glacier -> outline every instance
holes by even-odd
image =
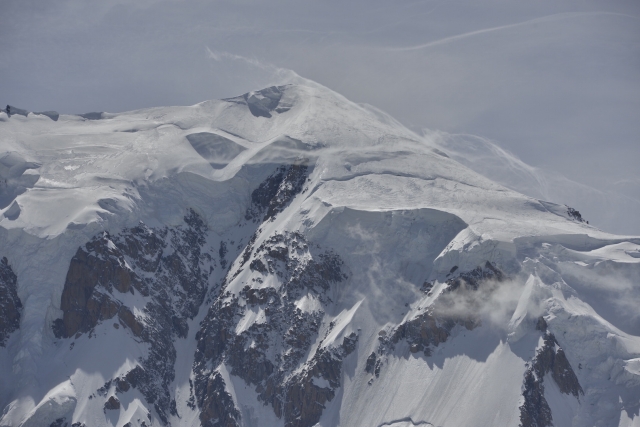
[[[417,135],[381,111],[352,102],[325,87],[306,81],[184,107],[159,107],[121,113],[60,114],[56,121],[42,114],[0,115],[0,402],[0,426],[288,426],[632,426],[640,426],[640,237],[609,234],[589,224],[567,206],[520,194],[469,169],[455,153],[429,135]]]

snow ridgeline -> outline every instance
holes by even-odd
[[[579,220],[565,207],[523,196],[474,173],[382,113],[352,103],[325,88],[311,83],[271,88],[227,100],[86,117],[62,115],[54,122],[45,117],[15,115],[0,124],[0,209],[0,294],[4,305],[0,319],[0,401],[3,426],[321,426],[600,425],[625,426],[640,422],[640,317],[640,238],[606,234]]]

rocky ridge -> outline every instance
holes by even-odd
[[[276,233],[269,236],[256,248],[254,244],[264,229],[259,225],[240,255],[238,265],[228,273],[221,288],[221,294],[212,305],[197,335],[198,344],[194,364],[194,389],[195,401],[200,409],[200,422],[206,426],[242,426],[240,412],[225,389],[225,383],[220,372],[220,364],[225,364],[231,373],[255,388],[258,398],[263,404],[271,406],[276,416],[284,420],[285,426],[304,427],[313,425],[318,421],[327,402],[332,400],[340,384],[342,360],[356,349],[357,334],[344,337],[342,342],[329,346],[313,346],[322,328],[327,336],[335,325],[323,325],[324,312],[321,307],[331,304],[330,289],[349,279],[339,256],[308,241],[303,234],[295,232]],[[290,204],[294,197],[301,193],[308,173],[304,161],[288,166],[281,166],[252,193],[252,202],[245,216],[247,223],[253,224],[271,221]],[[252,277],[238,294],[232,294],[225,288],[247,264]],[[299,304],[305,299],[318,301],[319,306],[312,310],[307,310]],[[221,245],[220,256],[227,252]],[[323,386],[316,385],[318,381],[324,381]],[[304,362],[305,355],[312,355]]]
[[[324,313],[321,309],[313,311],[303,311],[297,306],[302,298],[314,299],[323,304],[329,304],[328,291],[347,279],[340,258],[331,252],[312,250],[301,234],[273,235],[256,249],[249,267],[254,272],[253,283],[262,284],[269,275],[279,283],[279,287],[272,286],[256,288],[246,285],[237,296],[224,291],[210,309],[197,336],[198,346],[194,362],[195,392],[203,425],[210,426],[226,425],[219,420],[237,419],[237,410],[229,406],[221,417],[216,396],[222,394],[224,383],[216,369],[223,362],[230,368],[230,372],[254,386],[260,400],[265,404],[269,404],[278,418],[284,418],[286,426],[311,426],[317,422],[325,402],[333,398],[335,391],[340,385],[340,368],[342,359],[353,351],[357,336],[346,337],[341,345],[330,349],[311,347],[321,328]],[[314,377],[329,381],[330,387],[319,387],[312,382]],[[309,362],[300,364],[309,351],[314,355]],[[213,389],[217,390],[215,394],[208,393]],[[251,317],[253,322],[245,327]]]

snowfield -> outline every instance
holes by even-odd
[[[319,85],[312,83],[269,88],[227,100],[207,101],[190,107],[162,107],[114,114],[60,115],[57,122],[42,114],[0,116],[0,259],[7,258],[0,271],[0,388],[1,426],[324,426],[402,427],[413,426],[640,426],[640,237],[610,235],[584,222],[567,207],[519,194],[467,168],[428,136],[418,136],[381,111],[356,104]],[[19,321],[7,318],[12,291],[19,300]]]

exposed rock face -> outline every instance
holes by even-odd
[[[205,389],[201,391],[201,396],[199,396],[201,410],[200,419],[205,421],[202,425],[209,426],[233,427],[239,426],[240,412],[236,409],[231,395],[225,389],[225,382],[219,372],[214,372],[207,380]]]
[[[263,220],[264,215],[270,204],[277,194],[283,182],[288,169],[286,166],[280,166],[263,182],[251,193],[251,205],[247,210],[245,217],[246,221],[258,222]]]
[[[6,257],[0,259],[0,346],[5,346],[7,340],[10,334],[19,328],[22,305],[17,293],[17,278],[10,266]]]
[[[343,358],[355,350],[357,339],[356,333],[344,337],[341,343],[313,347],[323,322],[324,312],[322,308],[302,310],[296,304],[304,298],[315,299],[321,308],[331,303],[328,291],[348,278],[343,269],[343,262],[333,251],[323,251],[316,245],[311,245],[302,234],[294,232],[271,234],[256,248],[256,242],[263,231],[261,223],[275,219],[303,189],[308,173],[306,161],[302,160],[294,164],[280,167],[253,191],[250,205],[245,214],[246,224],[259,224],[239,256],[240,264],[227,274],[217,298],[212,304],[197,336],[198,344],[194,362],[194,402],[200,409],[200,420],[203,426],[234,426],[242,424],[241,415],[228,392],[220,370],[223,364],[231,373],[253,386],[261,402],[272,407],[276,416],[283,419],[286,426],[305,427],[317,423],[327,402],[331,401],[340,385]],[[247,265],[252,278],[237,295],[226,290],[228,286]],[[218,249],[221,260],[226,267],[228,250],[227,244],[223,242]],[[335,327],[331,323],[325,333]],[[261,285],[268,280],[271,286]]]
[[[381,363],[377,356],[375,352],[372,352],[368,358],[367,359],[365,367],[365,372],[370,373],[368,374],[373,374],[377,377],[379,377],[381,367]]]
[[[462,286],[475,290],[477,290],[481,283],[491,280],[498,282],[504,281],[505,277],[504,273],[489,261],[486,261],[484,266],[479,266],[470,271],[459,274],[457,277],[448,279],[446,283],[448,286],[446,290],[448,292],[454,291],[458,289]],[[450,274],[456,271],[458,267],[453,267]]]
[[[120,401],[114,396],[111,396],[107,401],[104,406],[105,410],[115,410],[120,409],[121,403],[120,405]]]
[[[256,189],[252,192],[251,199],[251,205],[247,210],[245,217],[246,220],[256,222],[262,222],[273,218],[285,208],[297,194],[301,192],[305,181],[308,175],[308,168],[305,161],[303,160],[295,164],[288,166],[281,166]]]
[[[589,223],[582,216],[580,212],[575,209],[571,207],[567,206],[567,215],[571,218],[579,222],[584,222]]]
[[[128,308],[110,295],[115,289],[120,293],[130,292],[134,294],[136,288],[143,296],[149,296],[149,290],[128,265],[121,250],[117,248],[110,235],[106,232],[87,243],[84,248],[79,248],[70,264],[62,294],[61,303],[63,318],[55,323],[56,336],[68,338],[78,333],[86,333],[95,327],[99,321],[110,319],[118,314],[120,318],[127,319],[125,323],[131,324],[133,319],[125,313]],[[146,238],[145,247],[150,249],[149,243],[155,244],[157,250],[162,240],[153,233],[149,233],[150,238]],[[142,228],[132,230],[137,236],[146,234]],[[136,325],[133,331],[141,332],[141,326]]]
[[[345,357],[352,353],[356,348],[358,337],[354,332],[344,338],[340,346],[328,348],[319,348],[311,361],[305,364],[302,370],[284,383],[276,395],[285,395],[287,400],[275,399],[271,402],[278,417],[284,417],[286,427],[309,427],[314,425],[319,421],[326,404],[334,398],[336,390],[341,386],[342,363]],[[325,384],[318,385],[314,379],[319,380]]]
[[[236,425],[239,414],[228,399],[224,398],[224,382],[217,369],[223,362],[232,373],[254,387],[260,401],[271,406],[277,417],[284,418],[285,426],[312,426],[318,421],[326,403],[332,399],[340,383],[342,359],[355,350],[356,334],[345,337],[341,345],[311,348],[321,326],[323,311],[303,312],[295,303],[302,298],[314,298],[324,304],[331,303],[326,291],[346,279],[340,258],[332,252],[314,252],[300,233],[274,234],[256,249],[250,264],[252,270],[259,274],[253,279],[259,283],[269,275],[276,277],[281,287],[253,288],[246,284],[238,296],[225,292],[214,302],[197,335],[198,343],[194,366],[196,399],[201,411],[200,420],[204,426]],[[256,317],[251,325],[238,327],[244,317]],[[314,378],[323,379],[328,386],[322,387],[315,384]],[[311,351],[314,355],[310,360],[300,365],[305,355]]]
[[[551,410],[544,395],[544,377],[549,373],[563,394],[570,394],[577,398],[584,393],[575,373],[569,363],[563,350],[559,345],[554,335],[548,331],[545,320],[541,317],[538,321],[537,328],[544,332],[544,344],[537,352],[525,373],[523,385],[523,392],[524,402],[520,409],[521,427],[545,427],[553,425]]]
[[[443,293],[449,293],[459,289],[476,291],[482,283],[490,281],[495,282],[502,282],[506,278],[504,273],[491,262],[487,261],[483,266],[479,266],[472,270],[460,273],[457,275],[449,278],[445,281],[447,285]],[[421,286],[421,291],[428,295],[431,295],[431,290],[435,284],[427,281]],[[453,266],[447,276],[451,276],[458,270],[458,266]]]
[[[411,353],[422,352],[426,358],[431,355],[432,349],[447,341],[454,327],[459,325],[471,330],[480,325],[480,320],[473,311],[463,316],[456,312],[452,314],[449,309],[452,303],[449,297],[453,294],[468,295],[471,302],[475,299],[473,293],[489,281],[500,282],[505,279],[504,273],[494,265],[487,261],[484,266],[480,266],[470,271],[461,273],[457,276],[446,280],[447,286],[437,300],[423,312],[393,329],[390,334],[384,334],[379,337],[381,353],[389,353],[399,342],[404,341],[408,344]],[[372,373],[376,370],[376,376],[379,375],[381,361],[377,359],[374,352],[367,361],[367,372]],[[425,283],[422,288],[424,292],[431,296],[432,283]],[[451,268],[451,273],[456,271],[457,267]]]
[[[167,424],[169,414],[177,415],[176,403],[169,389],[175,375],[175,338],[188,336],[188,320],[195,316],[207,293],[209,277],[219,255],[221,268],[226,269],[233,259],[228,256],[234,241],[221,241],[219,247],[211,248],[207,242],[207,228],[198,215],[190,210],[182,227],[153,229],[142,224],[114,235],[104,232],[79,249],[70,264],[61,299],[62,318],[54,322],[53,329],[57,338],[71,338],[92,332],[99,323],[112,319],[117,320],[113,327],[122,326],[140,341],[149,344],[148,356],[129,372],[107,381],[96,393],[105,399],[105,409],[117,410],[113,399],[133,387],[141,391],[148,403],[153,405],[161,421]],[[253,246],[262,229],[258,228],[249,240],[241,258],[247,260],[253,256],[251,270],[277,275],[286,285],[280,289],[272,288],[257,290],[247,286],[240,296],[220,295],[221,289],[212,289],[209,299],[214,302],[204,323],[213,334],[205,341],[201,331],[198,335],[200,343],[208,345],[207,356],[200,357],[204,367],[209,361],[228,358],[230,370],[258,388],[264,404],[278,401],[275,394],[283,392],[285,372],[290,373],[310,347],[320,325],[322,313],[304,313],[295,307],[295,300],[307,292],[319,293],[346,277],[340,268],[342,261],[329,251],[311,254],[303,236],[297,234],[275,235],[257,249]],[[307,177],[307,166],[304,160],[292,165],[280,166],[252,195],[252,203],[247,212],[247,224],[259,224],[273,218],[285,208],[301,190]],[[201,418],[213,425],[234,425],[241,417],[225,387],[223,376],[214,370],[202,368],[207,371],[194,385],[194,395],[189,405],[194,408],[197,403],[201,410]],[[267,322],[255,324],[236,338],[234,321],[248,308],[264,310]],[[307,415],[307,401],[276,408],[277,403],[272,403],[279,416],[292,417],[299,405]],[[266,351],[275,347],[282,349],[278,361],[267,358]],[[318,399],[324,402],[333,397],[333,393],[320,393]],[[251,340],[262,344],[244,351]],[[341,352],[327,352],[339,360]],[[312,381],[300,373],[299,381]],[[256,228],[250,227],[244,231],[250,233]]]
[[[54,332],[58,338],[68,338],[92,331],[100,322],[117,317],[119,324],[125,327],[138,339],[150,345],[148,357],[123,377],[106,383],[102,395],[115,385],[118,393],[134,387],[141,391],[149,403],[153,404],[160,418],[166,423],[166,412],[176,414],[175,403],[168,388],[174,378],[175,348],[173,343],[176,337],[186,337],[188,330],[187,320],[195,317],[208,289],[208,278],[216,263],[209,250],[205,250],[207,227],[195,212],[189,210],[183,226],[173,228],[153,229],[142,224],[113,236],[104,232],[79,249],[71,261],[61,299],[62,319],[57,319],[53,326]],[[134,314],[133,303],[143,314]],[[142,298],[144,307],[138,305]],[[136,303],[132,295],[137,295]]]
[[[424,357],[431,357],[433,349],[447,341],[450,337],[454,328],[458,326],[471,330],[481,325],[481,320],[473,309],[473,304],[470,304],[470,311],[463,315],[457,310],[451,312],[452,301],[460,297],[475,301],[475,293],[480,287],[501,282],[506,278],[505,274],[493,264],[487,261],[484,266],[480,266],[468,272],[463,272],[458,275],[447,280],[445,288],[433,304],[427,307],[425,311],[401,323],[389,331],[380,331],[378,336],[379,344],[377,352],[371,353],[367,359],[364,371],[374,376],[379,377],[385,358],[395,350],[398,344],[406,343],[411,354],[422,353]],[[433,284],[426,281],[421,290],[430,297]],[[451,269],[451,274],[458,270],[457,266]],[[368,384],[374,382],[373,377]]]
[[[421,352],[426,356],[430,356],[432,349],[443,343],[449,338],[451,330],[458,323],[458,319],[448,318],[439,318],[433,312],[429,311],[418,316],[411,320],[399,325],[388,338],[384,337],[381,341],[384,347],[394,348],[401,340],[405,340],[409,345],[411,353]],[[467,329],[473,328],[474,324],[470,324]]]

